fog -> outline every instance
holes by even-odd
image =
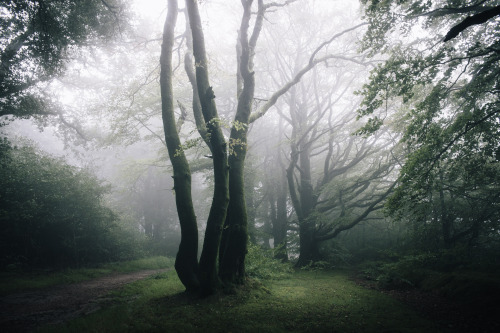
[[[4,232],[1,263],[2,272],[87,267],[156,256],[171,257],[182,289],[204,297],[261,278],[282,264],[306,271],[348,269],[359,279],[377,284],[377,288],[443,291],[434,276],[467,272],[478,275],[462,284],[483,287],[483,278],[498,274],[499,224],[499,161],[497,57],[497,1],[459,3],[456,12],[447,1],[431,1],[428,5],[388,2],[324,0],[237,1],[205,0],[191,2],[175,1],[94,1],[84,5],[20,5],[10,1],[0,6],[2,58],[0,108],[2,187],[0,211]],[[490,17],[480,22],[462,21],[468,13],[474,18],[481,13]]]

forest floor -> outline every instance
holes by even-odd
[[[77,317],[97,311],[110,300],[109,292],[127,284],[167,270],[153,269],[155,270],[145,270],[123,274],[114,274],[78,283],[61,285],[34,291],[21,292],[0,297],[0,326],[3,332],[24,332],[33,330],[41,325],[62,323]]]
[[[368,289],[375,290],[390,296],[408,306],[422,316],[438,324],[442,329],[457,333],[465,333],[470,332],[487,333],[500,332],[500,323],[497,312],[500,308],[499,305],[492,307],[487,305],[488,303],[497,302],[492,298],[496,295],[491,295],[487,301],[485,298],[483,304],[468,304],[465,302],[461,302],[445,297],[436,291],[423,291],[417,288],[403,289],[388,289],[380,288],[375,281],[361,278],[357,275],[351,275],[350,279],[358,285]]]
[[[479,310],[465,307],[432,293],[424,293],[417,290],[381,290],[371,281],[360,279],[348,271],[297,271],[285,279],[261,281],[249,280],[247,287],[232,291],[231,295],[221,294],[202,299],[183,294],[183,287],[172,269],[156,269],[124,274],[115,274],[80,283],[50,287],[36,291],[18,293],[0,297],[0,326],[3,332],[39,331],[44,332],[230,332],[424,332],[498,332],[499,326],[497,321],[489,321],[477,315]]]

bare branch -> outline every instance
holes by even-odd
[[[75,123],[68,122],[64,117],[61,111],[60,113],[58,113],[60,121],[66,126],[74,130],[82,139],[86,141],[90,141],[90,139],[86,136],[81,127],[79,124]]]
[[[392,191],[398,182],[396,180],[385,192],[381,194],[379,198],[373,201],[363,212],[363,213],[356,218],[348,224],[337,227],[333,232],[316,237],[316,241],[325,241],[334,238],[341,232],[352,228],[364,220],[370,213],[383,207],[382,205],[379,205]]]

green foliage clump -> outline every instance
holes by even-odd
[[[300,267],[302,270],[315,271],[321,270],[332,269],[333,267],[330,262],[322,260],[318,260],[320,261],[310,261],[307,265]]]
[[[335,240],[331,240],[321,244],[320,249],[321,256],[327,267],[328,268],[347,266],[351,265],[352,259],[353,261],[353,256],[350,250],[346,248],[343,244]],[[318,265],[319,261],[315,264]]]
[[[113,1],[88,0],[84,1],[66,0],[51,1],[5,0],[0,3],[0,24],[2,31],[0,38],[0,59],[1,63],[0,78],[0,116],[11,115],[18,117],[25,117],[36,114],[46,115],[54,113],[54,104],[47,96],[41,83],[63,74],[68,58],[75,57],[78,49],[92,45],[97,45],[102,41],[107,41],[120,30],[126,16],[126,1]]]
[[[483,15],[483,2],[467,8],[467,1],[413,1],[411,5],[406,1],[367,1],[363,2],[368,27],[361,46],[372,55],[386,53],[386,60],[372,70],[369,82],[359,92],[364,96],[358,113],[360,118],[368,117],[367,124],[359,133],[364,134],[372,133],[380,129],[379,118],[403,134],[402,141],[406,151],[396,189],[387,202],[388,213],[397,219],[409,221],[419,249],[432,251],[457,246],[478,246],[487,248],[498,242],[500,189],[500,137],[498,129],[498,102],[499,98],[498,79],[499,61],[495,50],[500,44],[497,26],[491,18],[457,34],[449,34],[457,27],[476,15]],[[443,10],[448,7],[468,9],[466,14]],[[416,31],[429,31],[425,38],[416,38]],[[395,33],[401,37],[396,46],[390,40]],[[448,31],[434,29],[444,24],[448,27],[456,27]],[[392,108],[397,111],[388,116],[387,111]],[[429,49],[423,45],[435,45]]]
[[[492,274],[474,271],[459,271],[455,272],[448,272],[440,274],[433,274],[422,283],[422,289],[428,291],[434,291],[446,297],[463,303],[467,303],[472,306],[477,306],[483,308],[487,306],[498,307],[498,301],[500,294],[500,284],[497,274]]]
[[[248,276],[257,279],[279,279],[286,278],[292,271],[291,265],[274,258],[272,250],[267,250],[263,249],[257,245],[249,243],[248,246],[248,252],[246,258],[246,271]]]
[[[133,234],[120,227],[118,216],[104,204],[104,197],[110,189],[87,170],[68,165],[61,159],[55,158],[30,145],[14,148],[7,140],[3,140],[0,147],[0,224],[2,232],[0,239],[0,264],[3,268],[16,266],[43,267],[71,267],[103,262],[130,259],[136,255],[132,249]]]
[[[430,253],[426,253],[424,254],[410,255],[402,257],[396,262],[382,264],[379,269],[380,273],[376,279],[377,279],[379,285],[384,288],[391,288],[402,289],[415,287],[419,287],[424,280],[431,274],[429,268],[436,265],[437,258],[436,254]]]
[[[402,255],[392,251],[385,251],[385,259],[377,261],[368,261],[360,266],[364,278],[377,281],[380,287],[385,288],[393,288],[400,289],[416,287],[421,288],[435,277],[445,274],[467,270],[481,271],[495,273],[495,269],[498,269],[498,265],[493,265],[491,260],[487,258],[483,258],[484,264],[477,258],[476,254],[470,251],[465,247],[456,247],[454,248],[429,252],[423,252],[406,255]],[[483,253],[483,256],[489,256]]]

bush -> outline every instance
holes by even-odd
[[[322,260],[312,264],[318,267],[325,266],[324,268],[332,268],[342,266],[350,266],[352,261],[353,257],[351,253],[348,249],[338,242],[334,240],[330,240],[321,244],[320,248],[320,252]]]
[[[248,276],[257,279],[279,279],[287,277],[292,271],[292,266],[288,263],[284,263],[273,257],[273,250],[263,250],[260,246],[250,243],[248,246],[248,252],[246,258],[246,271]]]
[[[102,262],[132,258],[133,254],[126,254],[121,251],[131,245],[123,243],[123,238],[131,238],[133,234],[119,227],[117,215],[103,203],[104,196],[110,190],[97,177],[87,170],[68,165],[65,161],[51,156],[30,145],[14,148],[5,138],[0,145],[0,266],[58,267],[79,266]]]
[[[365,265],[364,269],[362,271],[366,279],[377,280],[379,287],[390,289],[402,289],[420,287],[421,283],[430,275],[432,270],[438,262],[438,256],[433,253],[422,253],[424,254],[409,255],[401,257],[394,262],[371,262]]]

